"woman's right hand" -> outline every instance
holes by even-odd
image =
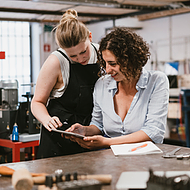
[[[85,136],[86,133],[85,128],[84,126],[78,123],[77,123],[73,125],[65,131],[70,132],[80,134]],[[65,137],[66,139],[70,139],[71,141],[76,142],[76,138],[79,138],[72,135],[63,135],[62,133],[62,137]]]
[[[84,126],[78,123],[74,124],[71,126],[71,127],[66,130],[67,132],[71,132],[83,135],[85,136],[86,135],[86,131]]]
[[[51,131],[51,129],[56,129],[62,126],[62,124],[57,116],[52,116],[54,117],[50,117],[50,119],[44,122],[43,125],[48,131]]]

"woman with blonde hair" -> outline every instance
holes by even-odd
[[[76,143],[64,138],[62,138],[60,134],[50,130],[58,128],[62,130],[65,130],[73,124],[77,122],[87,126],[90,122],[93,105],[93,99],[92,95],[95,83],[98,78],[99,67],[97,63],[97,54],[98,44],[92,44],[92,34],[84,24],[78,20],[76,11],[69,9],[64,13],[60,22],[55,28],[56,42],[60,48],[52,53],[51,54],[44,63],[38,77],[34,96],[31,103],[31,109],[33,114],[42,124],[40,142],[38,153],[38,158],[44,158],[72,154],[86,151],[86,149],[82,148]]]

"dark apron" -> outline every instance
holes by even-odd
[[[93,107],[93,93],[95,82],[97,81],[99,68],[98,64],[94,64],[82,65],[78,63],[72,64],[65,54],[61,51],[57,50],[58,51],[69,60],[70,68],[70,73],[69,82],[66,90],[62,96],[58,98],[52,99],[49,102],[47,109],[51,117],[52,116],[58,116],[63,125],[60,129],[65,130],[75,123],[79,123],[83,125],[89,125],[91,119],[91,115]],[[61,137],[60,133],[53,132],[49,132],[45,127],[42,127],[41,134],[40,143],[37,158],[44,158],[58,156],[66,155],[84,152],[89,150],[83,148],[76,143],[62,137]]]

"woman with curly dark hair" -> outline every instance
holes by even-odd
[[[169,98],[169,83],[166,75],[159,71],[147,71],[144,67],[150,55],[149,48],[146,42],[138,35],[136,33],[125,28],[117,28],[102,39],[100,43],[98,60],[102,68],[101,74],[104,74],[96,83],[93,96],[94,100],[94,106],[90,126],[83,126],[79,124],[75,124],[66,131],[81,133],[80,134],[87,136],[81,139],[71,136],[65,137],[77,142],[81,146],[85,148],[92,149],[106,148],[114,144],[133,143],[147,141],[152,141],[155,143],[162,143],[164,138]]]

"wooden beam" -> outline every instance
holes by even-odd
[[[175,15],[179,14],[186,13],[190,12],[190,8],[183,7],[185,8],[171,9],[173,10],[160,11],[153,13],[139,15],[136,17],[140,20],[138,21],[143,21],[151,19],[159,18],[168,16]]]
[[[118,3],[125,5],[141,6],[153,7],[157,7],[164,6],[168,5],[172,3],[179,3],[182,1],[176,0],[117,0]],[[183,0],[184,2],[186,1],[190,1],[188,0]]]

